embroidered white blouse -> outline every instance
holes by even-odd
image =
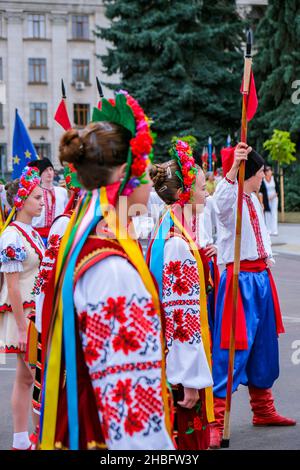
[[[66,189],[55,185],[54,189],[55,201],[53,205],[50,192],[45,190],[44,202],[44,206],[42,212],[40,216],[33,219],[32,225],[37,228],[50,227],[56,217],[57,217],[63,213],[68,202],[68,194]],[[46,195],[48,199],[45,199]]]
[[[218,185],[213,197],[216,211],[218,230],[217,236],[218,256],[218,264],[224,264],[233,262],[234,258],[234,250],[237,203],[238,186],[237,182],[232,182],[225,177]],[[266,258],[272,258],[271,240],[266,228],[262,207],[254,192],[251,196],[244,194],[243,203],[242,233],[241,236],[241,260],[254,260]]]
[[[162,348],[160,338],[161,325],[150,296],[137,272],[128,261],[118,256],[110,256],[94,265],[80,278],[75,287],[74,300],[79,322],[79,329],[85,358],[96,397],[99,415],[108,448],[114,450],[146,450],[173,450],[173,444],[165,426],[164,408],[161,385],[161,370]]]
[[[163,305],[166,322],[166,342],[168,350],[166,361],[168,381],[173,385],[181,384],[185,387],[201,389],[211,386],[213,382],[202,342],[200,321],[199,278],[196,261],[190,250],[187,241],[176,235],[170,238],[165,242],[164,255],[163,286]]]
[[[70,218],[66,216],[60,216],[52,225],[48,237],[47,248],[44,253],[38,274],[35,281],[33,292],[35,296],[36,304],[36,310],[35,325],[38,331],[42,332],[42,312],[46,289],[58,254],[61,239],[65,232],[67,226],[70,220]]]
[[[201,248],[205,248],[208,245],[214,244],[216,236],[217,229],[216,214],[215,215],[214,199],[211,195],[206,198],[206,204],[203,211],[197,217],[196,230],[197,228],[196,239]]]

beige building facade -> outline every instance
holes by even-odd
[[[50,157],[58,168],[57,152],[62,129],[52,118],[61,99],[61,79],[64,80],[67,93],[67,105],[71,123],[82,127],[90,118],[93,106],[97,104],[98,98],[95,77],[104,78],[101,69],[101,62],[95,55],[105,52],[106,45],[92,33],[96,24],[103,26],[106,22],[101,0],[35,0],[25,1],[14,0],[10,1],[0,1],[0,79],[2,100],[5,104],[0,104],[0,145],[1,165],[0,174],[11,169],[12,139],[16,107],[27,128],[39,154]],[[107,89],[106,96],[112,94]]]

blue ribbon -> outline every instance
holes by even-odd
[[[63,310],[63,330],[66,370],[67,407],[68,411],[69,441],[70,450],[78,450],[79,446],[79,430],[78,407],[77,380],[76,342],[75,321],[75,312],[73,296],[74,282],[74,273],[78,256],[83,246],[91,231],[97,224],[101,216],[101,210],[99,198],[97,198],[94,212],[94,216],[87,229],[83,235],[70,258],[66,272],[62,288]]]
[[[150,257],[150,270],[154,276],[157,282],[159,289],[159,295],[162,300],[163,288],[163,273],[164,251],[164,246],[166,237],[174,223],[168,210],[164,215],[162,219],[154,241],[152,245]]]

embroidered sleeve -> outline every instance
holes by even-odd
[[[54,222],[49,233],[47,248],[45,251],[40,267],[39,273],[35,280],[33,291],[33,295],[35,296],[36,306],[36,313],[35,322],[37,330],[41,333],[42,316],[42,312],[46,289],[49,282],[58,253],[60,242],[70,218],[66,217],[61,217]]]
[[[78,282],[75,289],[75,304],[79,320],[79,327],[83,349],[97,401],[100,420],[109,449],[128,449],[132,450],[143,449],[174,449],[166,429],[161,384],[161,362],[160,321],[151,299],[135,269],[125,260],[119,257],[111,256],[89,269]]]
[[[184,240],[175,236],[166,241],[164,253],[163,294],[163,305],[166,322],[166,340],[168,351],[166,362],[167,366],[167,379],[173,385],[181,383],[185,387],[201,389],[211,385],[212,381],[210,370],[207,362],[201,337],[200,316],[199,279],[196,261],[189,249],[188,243]]]
[[[218,217],[221,222],[226,226],[231,226],[235,219],[235,213],[237,200],[238,188],[237,184],[230,182],[225,177],[218,185],[215,192],[213,197],[214,201],[214,206]]]
[[[11,273],[16,272],[23,272],[23,263],[27,257],[27,254],[23,242],[22,237],[14,230],[8,227],[4,232],[0,238],[0,254],[1,272]]]

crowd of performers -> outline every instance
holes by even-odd
[[[223,152],[223,177],[212,197],[207,197],[204,172],[195,162],[192,149],[180,139],[173,145],[169,161],[157,165],[152,162],[152,137],[148,118],[136,100],[122,90],[114,100],[103,99],[101,109],[94,109],[92,122],[82,131],[71,129],[64,133],[60,142],[59,159],[65,170],[67,190],[53,186],[54,168],[48,159],[32,161],[19,179],[6,184],[6,199],[11,211],[0,236],[1,289],[0,300],[0,353],[17,354],[17,369],[12,394],[13,438],[12,449],[106,449],[201,450],[220,447],[223,432],[231,316],[235,228],[237,205],[237,180],[240,163],[245,160],[246,171],[243,201],[243,216],[233,391],[241,384],[248,386],[254,425],[294,426],[295,421],[279,415],[275,408],[271,389],[279,374],[278,335],[284,331],[276,288],[270,269],[274,260],[261,206],[257,196],[263,177],[264,159],[250,147],[242,143]],[[145,258],[135,233],[133,221],[134,207],[147,209],[150,194],[160,202]],[[28,435],[28,418],[32,408],[35,433]],[[220,278],[218,265],[226,265]]]

